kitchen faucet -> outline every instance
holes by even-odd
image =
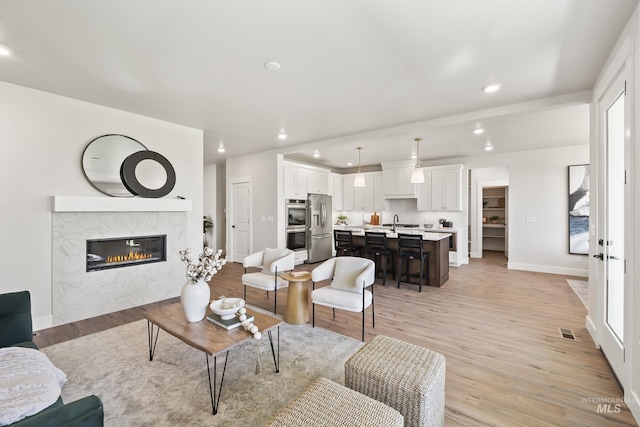
[[[397,214],[394,214],[393,220],[392,231],[393,232],[395,233],[396,231],[396,224],[398,220],[399,222],[399,218]]]

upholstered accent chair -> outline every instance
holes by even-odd
[[[315,326],[315,304],[333,308],[333,315],[335,319],[335,309],[357,312],[362,312],[362,341],[364,341],[365,311],[367,307],[372,306],[372,315],[373,327],[375,327],[374,296],[372,285],[370,292],[367,288],[374,283],[375,275],[375,263],[370,259],[358,257],[341,256],[329,259],[314,269],[312,273],[313,290],[311,294],[312,308],[312,325]],[[315,283],[329,279],[333,279],[329,286],[315,289]]]
[[[293,270],[295,266],[295,253],[290,249],[265,248],[265,250],[252,254],[244,258],[243,262],[244,272],[242,276],[242,281],[244,288],[244,298],[246,302],[246,287],[248,286],[267,291],[267,299],[269,291],[274,291],[274,314],[276,313],[277,307],[277,290],[288,286],[288,282],[280,277],[283,272]],[[259,268],[261,271],[249,272],[248,268]]]

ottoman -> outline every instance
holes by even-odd
[[[321,426],[332,427],[352,427],[379,426],[402,427],[404,423],[402,415],[397,411],[390,407],[325,378],[320,378],[310,385],[269,421],[265,426],[280,427],[317,427]]]
[[[405,426],[444,426],[444,418],[445,360],[444,356],[428,349],[386,336],[377,336],[345,362],[345,386],[371,397],[394,408],[404,416]]]

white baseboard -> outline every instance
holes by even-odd
[[[508,262],[508,268],[510,269],[528,271],[546,273],[565,275],[571,276],[584,277],[588,277],[588,269],[581,269],[561,267],[548,266],[540,265],[535,265],[519,263]]]
[[[599,348],[599,346],[597,338],[597,332],[595,324],[593,322],[589,316],[586,316],[585,325],[586,328],[596,346],[596,348]]]
[[[636,391],[632,390],[628,393],[628,397],[625,397],[625,402],[629,408],[632,414],[636,421],[636,422],[640,423],[640,395]]]

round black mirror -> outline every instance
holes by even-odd
[[[169,161],[159,153],[147,150],[143,150],[132,154],[123,161],[120,172],[121,180],[124,185],[131,193],[147,198],[159,198],[165,196],[174,188],[176,176],[175,171]]]
[[[123,135],[115,134],[108,134],[96,138],[88,144],[83,153],[82,159],[83,171],[88,180],[96,189],[105,194],[116,197],[131,197],[135,196],[124,186],[120,174],[121,166],[125,159],[132,154],[146,149],[146,147],[138,141],[134,139]]]

